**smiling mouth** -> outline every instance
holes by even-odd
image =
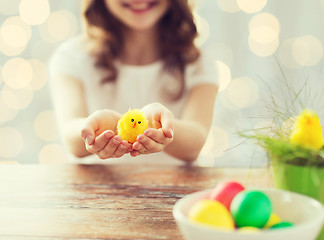
[[[143,1],[125,2],[124,1],[123,6],[134,12],[139,13],[145,12],[151,9],[158,4],[158,1],[156,0],[152,0],[154,1]]]

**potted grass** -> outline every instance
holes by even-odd
[[[310,196],[318,200],[324,204],[324,145],[322,129],[319,118],[316,112],[310,109],[303,109],[298,116],[289,118],[277,129],[267,134],[258,133],[252,134],[245,134],[241,133],[242,137],[255,140],[255,143],[262,147],[266,152],[269,158],[272,167],[274,183],[276,188],[292,191]],[[323,230],[317,240],[324,240],[324,228]]]
[[[270,127],[261,128],[240,132],[238,134],[246,140],[253,140],[255,144],[259,145],[267,154],[269,166],[271,166],[274,183],[275,188],[296,192],[309,196],[319,201],[324,205],[324,145],[323,134],[321,123],[324,124],[324,119],[320,120],[318,115],[314,108],[319,109],[323,109],[322,105],[324,93],[322,87],[316,87],[316,79],[321,82],[320,86],[322,86],[322,78],[319,74],[305,76],[293,70],[291,75],[286,75],[277,58],[275,58],[281,77],[275,77],[278,81],[272,83],[279,88],[274,90],[265,82],[264,82],[269,94],[270,99],[261,99],[264,104],[263,107],[268,113],[261,115],[262,119],[266,117],[270,118],[271,123]],[[316,240],[324,240],[324,225],[322,231]]]

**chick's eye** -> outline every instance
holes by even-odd
[[[131,119],[131,122],[134,122],[134,119]]]
[[[141,124],[141,121],[138,121],[138,124]]]

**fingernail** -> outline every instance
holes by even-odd
[[[128,148],[122,144],[121,143],[120,148],[124,150],[124,149]]]
[[[143,138],[141,133],[140,135],[138,135],[136,139],[138,142]]]
[[[172,129],[170,129],[171,137],[172,139],[174,134],[174,133]]]
[[[92,137],[91,136],[87,136],[86,139],[86,141],[88,145],[92,145]]]
[[[110,131],[108,133],[107,131],[105,135],[107,138],[111,138],[113,135]]]
[[[151,137],[152,133],[151,131],[147,131],[145,135],[148,137]]]

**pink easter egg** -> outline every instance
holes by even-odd
[[[230,205],[234,197],[240,192],[246,189],[240,183],[233,181],[226,181],[218,184],[217,185],[212,191],[209,197],[209,199],[215,200],[220,202],[228,209],[230,209]]]

